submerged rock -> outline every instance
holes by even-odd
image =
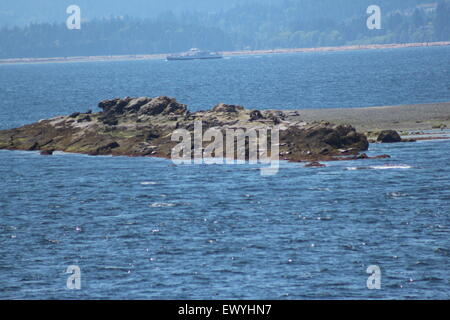
[[[46,156],[53,155],[53,150],[43,150],[39,153],[42,155]]]
[[[316,161],[314,162],[312,162],[305,165],[306,168],[315,168],[326,167],[326,165]]]

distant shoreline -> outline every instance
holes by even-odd
[[[255,55],[280,54],[296,53],[319,52],[346,51],[362,50],[393,49],[417,47],[425,47],[450,46],[450,41],[444,42],[432,42],[416,43],[394,44],[381,44],[359,45],[328,47],[304,48],[278,49],[274,49],[239,51],[225,51],[220,53],[227,57],[228,56]],[[0,59],[0,65],[19,64],[42,63],[58,63],[81,62],[121,61],[145,60],[164,59],[166,58],[167,54],[141,54],[139,55],[126,55],[92,56],[57,57],[51,58],[22,58]]]

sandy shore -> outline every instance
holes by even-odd
[[[356,45],[348,46],[328,47],[306,48],[295,48],[283,49],[261,50],[233,51],[219,52],[225,56],[252,55],[279,54],[309,52],[347,51],[358,50],[396,49],[404,48],[417,47],[449,46],[450,42],[426,42],[422,43],[389,44]],[[57,63],[80,62],[118,61],[141,60],[162,59],[166,59],[167,54],[142,54],[140,55],[120,55],[98,56],[57,57],[49,58],[24,58],[0,59],[0,65],[5,64],[41,63]]]
[[[309,109],[297,110],[299,116],[295,115],[292,110],[285,111],[289,116],[290,120],[300,120],[309,122],[318,121],[328,121],[332,123],[348,123],[352,125],[359,131],[363,132],[390,129],[401,131],[415,131],[436,129],[442,125],[446,125],[450,129],[450,101],[443,103],[420,104],[414,105],[392,106],[357,108],[327,109]]]
[[[282,49],[264,50],[242,51],[222,52],[222,54],[226,56],[241,55],[250,55],[273,54],[293,53],[310,52],[316,52],[339,51],[369,50],[390,49],[395,49],[417,47],[449,46],[450,42],[425,42],[421,43],[416,43],[394,44],[382,44],[360,45],[343,46],[327,47],[305,48],[296,48]]]

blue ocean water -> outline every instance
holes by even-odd
[[[284,163],[276,176],[261,176],[258,166],[242,165],[173,166],[170,160],[146,158],[102,157],[58,153],[48,158],[34,152],[0,151],[0,298],[53,299],[314,299],[327,298],[448,299],[450,295],[450,216],[450,144],[449,140],[371,146],[369,154],[391,154],[391,159],[328,163],[327,168],[307,169],[296,163]],[[93,109],[99,100],[117,96],[172,95],[195,110],[209,108],[220,101],[262,108],[352,107],[444,101],[450,101],[450,48],[430,48],[249,57],[183,63],[159,61],[141,61],[0,66],[0,129],[9,128],[52,116]],[[66,267],[77,264],[81,270],[81,290],[66,289]],[[368,265],[379,265],[382,274],[380,290],[367,290]]]

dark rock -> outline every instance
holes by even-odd
[[[369,159],[369,156],[365,153],[363,153],[359,155],[358,154],[357,159]]]
[[[284,131],[280,131],[280,138],[282,142],[293,146],[293,154],[304,154],[308,155],[307,151],[312,155],[339,155],[343,153],[340,150],[344,149],[353,154],[357,154],[358,152],[367,150],[369,145],[366,136],[361,134],[357,134],[351,139],[346,138],[347,136],[340,136],[348,131],[340,131],[331,125],[317,124],[310,127],[303,128],[291,127]]]
[[[104,110],[102,111],[107,114],[120,115],[124,113],[126,107],[132,99],[128,97],[123,99],[118,98],[110,100],[105,100],[99,103],[98,107]]]
[[[264,119],[264,117],[260,111],[258,110],[253,110],[252,112],[251,110],[250,117],[250,121],[255,121],[259,120]]]
[[[341,136],[345,136],[350,135],[355,132],[356,132],[356,129],[350,125],[337,125],[332,128]]]
[[[77,120],[78,123],[84,122],[88,122],[92,121],[92,120],[90,116],[86,114],[87,115],[84,115]]]
[[[377,140],[378,142],[387,143],[392,143],[401,142],[401,137],[396,130],[382,130],[378,136]]]
[[[324,148],[318,152],[320,153],[318,154],[322,155],[326,155],[330,154],[330,149],[326,148]]]
[[[237,113],[244,110],[244,107],[235,105],[229,105],[222,103],[220,103],[213,108],[212,111],[216,112],[231,113]]]
[[[272,120],[275,125],[277,125],[281,123],[281,120],[278,118],[273,116],[269,119]]]
[[[39,150],[39,145],[38,143],[34,141],[35,142],[30,141],[28,145],[26,142],[25,146],[25,150],[33,151],[38,150]]]
[[[273,124],[280,124],[281,122],[286,120],[286,114],[281,111],[270,111],[266,114],[266,118],[271,120],[275,123]]]
[[[145,137],[145,140],[152,140],[160,138],[161,135],[156,130],[152,130],[148,132]]]
[[[124,112],[126,112],[135,113],[139,111],[141,107],[151,102],[152,100],[151,98],[143,97],[139,98],[135,98],[129,101],[125,107],[124,108]]]
[[[73,118],[77,118],[80,114],[80,112],[76,112],[74,113],[73,113],[68,117]]]
[[[175,115],[186,115],[187,109],[185,105],[179,103],[174,99],[164,96],[156,97],[141,107],[138,113],[142,115],[146,115],[150,116],[161,115],[159,114],[168,115],[172,114]]]
[[[100,121],[106,125],[110,126],[114,126],[118,124],[118,120],[116,116],[112,114],[107,114],[99,118],[99,122]]]
[[[389,155],[383,154],[385,155],[380,155],[369,158],[371,159],[387,159],[392,157]]]
[[[104,100],[99,103],[98,106],[101,109],[105,112],[111,111],[117,104],[120,100],[119,98],[115,98],[117,99],[108,100]]]
[[[111,150],[117,148],[121,146],[116,142],[114,141],[110,142],[106,142],[102,144],[93,151],[89,152],[90,155],[104,155],[109,154]]]
[[[326,143],[337,148],[341,146],[342,146],[341,136],[337,131],[333,131],[329,133],[323,138]]]
[[[308,168],[312,168],[316,167],[314,168],[326,167],[326,165],[324,164],[322,164],[319,162],[314,161],[314,162],[309,163],[304,166]]]
[[[363,154],[359,154],[359,155],[348,158],[346,159],[349,160],[366,160],[379,159],[383,159],[390,158],[390,156],[389,155],[385,155],[371,156],[371,157],[364,153]],[[347,160],[344,158],[340,159],[343,160]]]
[[[53,155],[53,152],[55,151],[51,150],[43,150],[39,153],[42,155],[47,155],[45,156],[49,155]]]
[[[345,136],[345,138],[350,140],[353,141],[357,140],[358,139],[358,135],[357,135],[356,131],[352,130],[354,131],[349,131]]]

